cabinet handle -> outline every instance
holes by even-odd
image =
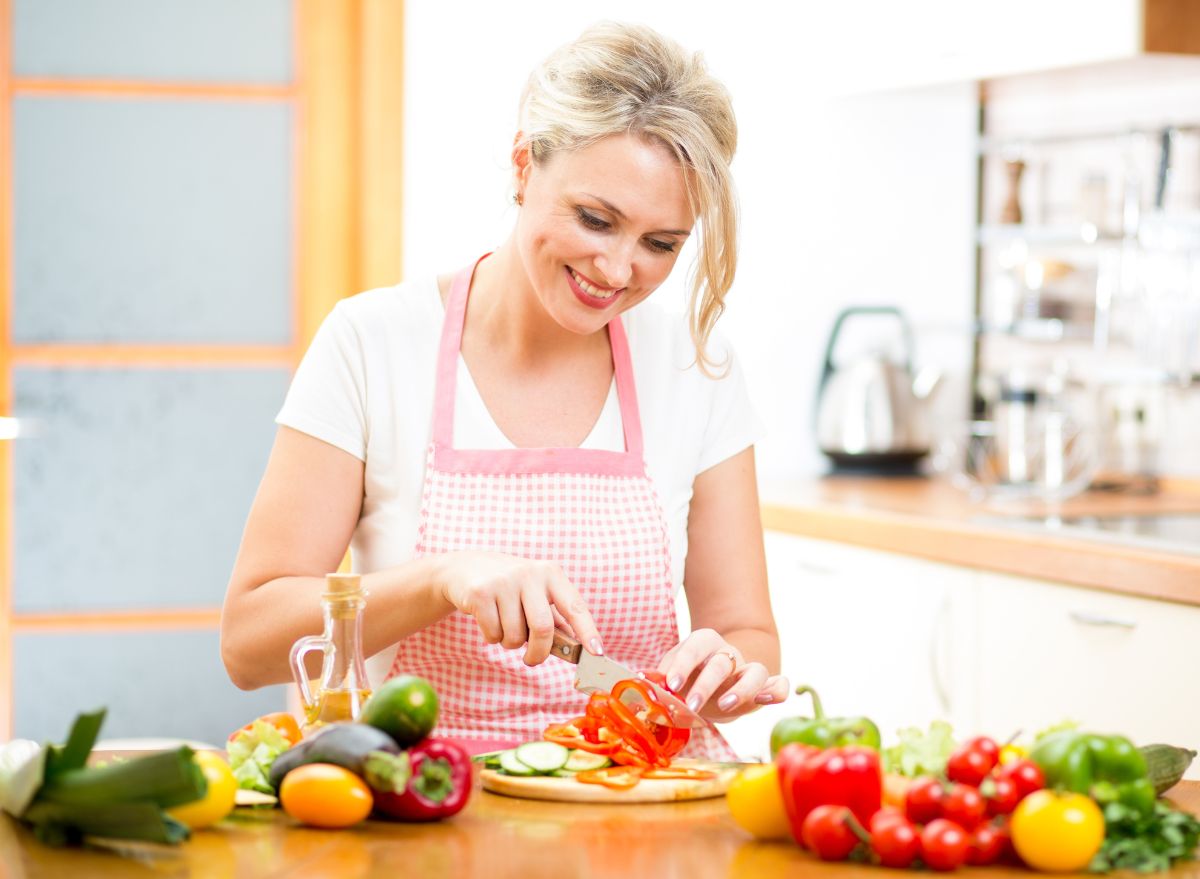
[[[1084,625],[1099,627],[1107,627],[1131,630],[1136,629],[1138,621],[1123,619],[1085,611],[1070,611],[1069,616],[1074,622]]]
[[[929,659],[930,671],[935,693],[942,711],[946,716],[950,715],[951,709],[951,699],[948,686],[942,673],[943,665],[941,658],[942,631],[946,629],[951,609],[951,597],[945,596],[936,614],[930,637]]]

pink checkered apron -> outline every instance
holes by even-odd
[[[665,652],[678,643],[666,521],[644,466],[642,432],[627,340],[619,317],[608,325],[626,451],[567,448],[468,450],[452,446],[457,363],[473,266],[457,274],[449,293],[437,365],[434,419],[415,555],[461,551],[490,551],[557,563],[585,599],[601,634],[607,655],[635,670],[654,668]],[[523,651],[486,643],[473,617],[457,611],[400,642],[389,676],[405,673],[427,678],[440,696],[440,719],[434,734],[496,745],[540,739],[546,727],[582,715],[588,698],[573,687],[575,666],[552,657],[532,669],[522,662]],[[685,755],[717,759],[736,759],[732,751],[715,729],[695,730]]]

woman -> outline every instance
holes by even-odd
[[[232,680],[243,689],[289,680],[288,649],[298,637],[318,630],[322,574],[336,569],[348,545],[370,595],[363,636],[368,654],[396,646],[390,673],[416,673],[432,682],[441,699],[440,734],[488,742],[538,739],[546,726],[580,714],[586,698],[572,687],[574,668],[548,657],[555,624],[571,629],[587,648],[638,669],[657,668],[703,717],[722,722],[787,697],[787,681],[778,675],[779,644],[767,593],[752,447],[758,425],[729,352],[714,357],[710,335],[734,275],[736,219],[729,168],[737,130],[726,92],[694,57],[648,28],[604,24],[553,54],[528,80],[512,155],[517,221],[510,238],[493,253],[453,274],[361,294],[339,303],[325,322],[295,376],[228,589],[222,620],[222,655]],[[666,279],[696,225],[700,236],[689,326],[642,302]],[[694,735],[690,753],[727,758],[731,751],[713,730]],[[679,643],[673,598],[683,584],[694,631]]]

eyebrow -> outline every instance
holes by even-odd
[[[600,203],[609,211],[621,219],[626,220],[628,219],[624,213],[617,207],[602,197],[586,192],[582,194]],[[657,230],[652,234],[665,234],[683,237],[688,237],[690,234],[690,230],[674,230],[664,229],[662,230]]]

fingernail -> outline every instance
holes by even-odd
[[[737,695],[733,693],[727,693],[718,700],[718,707],[723,710],[727,710],[732,707],[737,703],[738,699]]]
[[[593,654],[599,656],[603,655],[603,649],[599,638],[593,637],[589,642],[590,649]]]
[[[687,699],[687,706],[692,712],[696,712],[700,707],[702,703],[701,697],[696,694],[692,694]]]
[[[683,679],[681,675],[676,674],[669,677],[667,684],[669,689],[677,692],[682,685]]]
[[[774,701],[774,697],[769,693],[760,693],[755,698],[755,702],[758,704],[767,704]]]

